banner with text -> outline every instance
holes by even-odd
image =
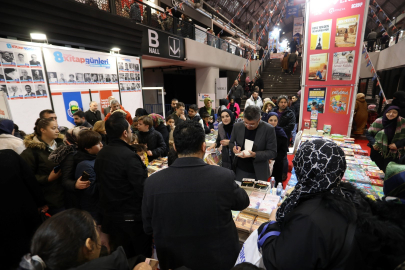
[[[32,43],[5,39],[0,39],[0,90],[7,95],[9,106],[13,116],[13,121],[18,125],[20,129],[29,134],[32,130],[36,120],[39,116],[40,111],[44,109],[51,109],[51,105],[45,76],[44,75],[44,62],[42,56],[41,48]]]
[[[323,113],[317,114],[316,129],[321,129],[325,126],[331,126],[331,132],[346,135],[350,133],[349,127],[351,119],[351,111],[353,111],[353,96],[357,92],[352,90],[358,81],[358,69],[362,46],[362,38],[364,34],[364,20],[367,16],[367,10],[368,2],[361,0],[355,3],[344,0],[330,1],[323,1],[318,0],[306,2],[306,8],[309,15],[306,24],[306,30],[307,34],[304,51],[305,72],[303,76],[305,86],[304,91],[310,93],[314,88],[327,89],[328,95],[323,98]],[[313,121],[314,116],[309,111],[312,103],[318,103],[304,94],[302,113],[302,126],[309,120]]]

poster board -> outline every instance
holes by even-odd
[[[33,132],[34,125],[40,113],[43,109],[51,109],[51,105],[44,68],[44,63],[40,46],[35,43],[4,39],[0,39],[0,92],[6,93],[10,111],[12,114],[14,123],[18,125],[20,130],[30,133]]]
[[[140,69],[141,69],[140,61],[140,57],[118,56],[117,57],[118,76],[119,82],[119,86],[121,93],[122,105],[131,115],[133,118],[135,115],[136,109],[143,108],[142,86]]]
[[[0,91],[0,120],[3,119],[12,119],[11,111],[8,103],[7,92]]]
[[[198,109],[205,106],[204,101],[205,98],[210,98],[212,101],[212,108],[215,108],[215,94],[213,93],[198,93],[197,102]]]
[[[217,78],[215,79],[216,89],[216,95],[217,99],[225,99],[227,96],[228,91],[227,88],[227,79],[226,77],[224,78]]]
[[[99,109],[101,112],[100,99],[100,91],[107,91],[112,94],[116,99],[120,100],[118,84],[118,76],[115,56],[107,53],[96,52],[55,46],[45,46],[43,49],[51,93],[55,111],[58,116],[58,125],[69,127],[74,127],[73,114],[78,110],[87,111],[91,100],[98,102]]]
[[[320,88],[326,89],[325,97],[324,112],[317,114],[317,129],[322,130],[324,125],[332,125],[331,133],[350,134],[354,97],[359,74],[359,68],[364,30],[364,20],[367,16],[368,2],[364,1],[357,3],[342,1],[327,1],[315,0],[306,3],[306,30],[307,36],[305,41],[303,79],[301,111],[301,128],[306,121],[312,121],[311,113],[308,109],[308,95],[309,89]],[[339,92],[343,93],[341,95],[335,94]],[[343,105],[338,109],[339,104]]]

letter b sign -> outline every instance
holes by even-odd
[[[148,30],[148,34],[149,46],[152,47],[156,48],[159,47],[158,33],[156,31],[149,29]]]

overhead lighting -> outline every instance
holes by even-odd
[[[111,49],[111,51],[118,52],[120,51],[120,48],[115,47]]]
[[[282,33],[285,34],[285,32]]]
[[[47,40],[47,38],[45,34],[39,33],[30,33],[30,35],[31,39],[36,40]]]

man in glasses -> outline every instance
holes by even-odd
[[[235,154],[236,170],[236,180],[241,182],[243,178],[250,178],[267,181],[270,176],[268,161],[277,157],[277,146],[276,137],[274,129],[271,125],[260,120],[261,112],[259,108],[253,105],[250,105],[244,111],[244,121],[234,124],[229,146]],[[250,150],[248,145],[253,145]]]

